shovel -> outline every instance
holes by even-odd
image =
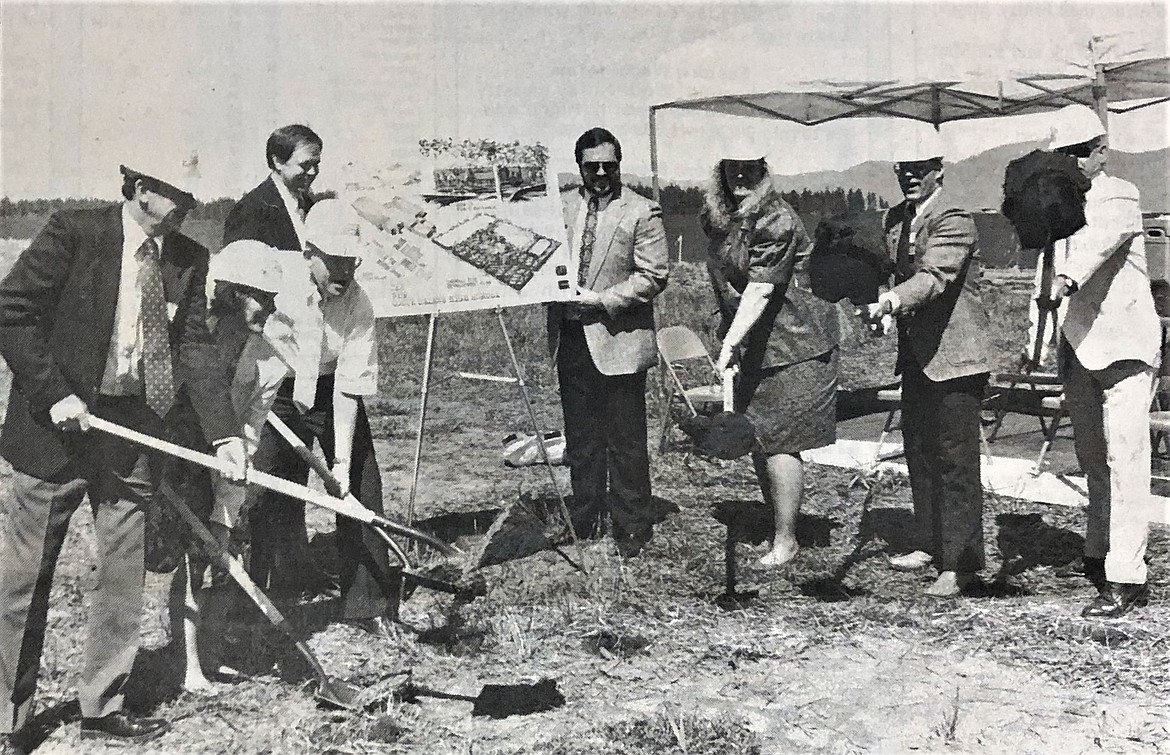
[[[502,684],[488,684],[483,686],[479,694],[474,696],[433,690],[416,684],[409,678],[392,694],[403,702],[415,702],[420,697],[465,701],[473,703],[472,716],[486,716],[497,720],[514,715],[525,715],[555,709],[565,704],[565,699],[557,687],[555,680],[543,679],[534,683]]]
[[[713,416],[696,416],[683,421],[680,426],[693,441],[697,452],[701,454],[727,460],[733,460],[749,453],[756,447],[755,429],[751,422],[745,415],[734,412],[734,381],[736,368],[726,368],[723,374],[723,410]]]
[[[342,499],[312,490],[305,486],[253,469],[247,469],[246,481],[264,488],[329,510],[373,527],[384,540],[390,541],[387,530],[406,537],[424,542],[446,556],[457,555],[459,551],[431,535],[378,515],[363,506],[354,499]],[[216,457],[127,428],[94,415],[90,415],[90,423],[93,428],[168,454],[218,472],[222,468]],[[392,548],[397,549],[396,543]]]
[[[267,421],[322,480],[328,494],[335,499],[339,499],[352,508],[368,511],[351,492],[347,492],[342,500],[342,484],[334,475],[324,460],[312,452],[307,446],[275,412],[269,412]],[[432,574],[422,574],[415,570],[402,548],[381,529],[373,527],[403,566],[403,574],[407,575],[418,585],[458,595],[473,596],[484,595],[486,586],[478,583],[462,586],[441,580]],[[426,534],[403,525],[401,529],[416,532],[423,537],[417,538],[430,545],[438,544],[443,555],[450,555],[455,552],[450,546]]]
[[[162,490],[167,503],[174,507],[202,542],[207,553],[220,564],[260,610],[267,620],[293,642],[297,649],[309,664],[317,680],[316,699],[325,705],[339,709],[360,710],[361,706],[357,702],[361,694],[361,689],[345,681],[329,677],[316,657],[304,641],[298,637],[283,615],[250,577],[240,562],[226,551],[202,522],[174,492],[164,486]]]

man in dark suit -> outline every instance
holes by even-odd
[[[265,180],[235,203],[225,222],[224,245],[243,239],[257,240],[277,249],[300,253],[306,248],[304,220],[313,203],[311,186],[318,174],[323,142],[308,126],[293,124],[276,129],[269,137],[266,146],[266,160],[271,172]],[[250,513],[251,542],[249,572],[260,585],[292,592],[323,593],[334,587],[333,583],[314,563],[309,551],[303,502],[261,491]],[[261,440],[258,469],[284,477],[285,470],[264,467],[264,460],[277,457],[283,441],[269,429]]]
[[[915,521],[915,551],[890,558],[893,568],[913,571],[935,563],[940,574],[926,594],[945,598],[960,593],[984,565],[979,434],[979,413],[991,360],[988,317],[979,296],[980,271],[976,230],[971,214],[951,202],[942,186],[943,168],[941,143],[929,136],[903,147],[895,170],[906,200],[888,211],[884,227],[896,284],[867,307],[866,318],[877,328],[887,330],[890,316],[898,319],[898,370],[902,376],[902,424],[907,465],[910,472]]]
[[[132,718],[122,712],[123,690],[137,653],[144,575],[144,511],[162,468],[162,459],[131,443],[87,431],[91,414],[157,437],[163,435],[166,420],[188,404],[196,410],[208,439],[214,442],[224,476],[243,480],[244,451],[225,391],[216,391],[192,360],[184,358],[184,346],[207,340],[205,284],[209,253],[177,230],[195,198],[175,185],[176,175],[160,170],[143,171],[122,166],[124,203],[97,209],[56,212],[0,284],[0,352],[14,373],[0,443],[0,453],[14,466],[13,497],[4,502],[8,522],[0,536],[0,731],[6,732],[9,752],[27,748],[25,726],[32,714],[53,573],[73,513],[87,495],[93,512],[100,566],[90,604],[87,647],[79,690],[83,738],[139,742],[156,738],[170,727],[164,720]]]
[[[568,303],[550,305],[548,315],[549,346],[557,362],[566,434],[566,453],[574,496],[573,526],[584,536],[596,529],[607,514],[611,517],[615,541],[622,556],[635,556],[652,535],[645,399],[646,370],[657,361],[653,300],[665,288],[668,271],[668,255],[660,207],[622,184],[620,171],[621,149],[616,137],[604,129],[596,128],[581,134],[574,151],[584,186],[565,207],[570,244],[579,257],[577,298]]]

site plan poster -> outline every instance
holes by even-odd
[[[362,220],[363,260],[356,277],[372,299],[377,317],[386,317],[486,309],[563,300],[573,297],[571,264],[556,177],[548,168],[548,151],[542,144],[500,143],[489,140],[420,140],[417,161],[412,164],[397,164],[364,174],[359,166],[347,166],[345,187],[338,197],[353,204]]]

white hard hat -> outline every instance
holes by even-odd
[[[199,160],[197,152],[191,152],[185,155],[171,154],[151,149],[141,151],[119,167],[122,175],[127,178],[147,177],[168,185],[194,202],[199,176]]]
[[[716,134],[712,140],[716,149],[715,157],[719,160],[738,161],[745,162],[765,159],[769,152],[764,139],[760,138],[757,133],[748,130],[753,124],[743,123],[741,119],[735,119],[735,123],[722,124],[717,130]]]
[[[229,244],[211,257],[208,274],[208,282],[232,282],[274,294],[279,292],[282,279],[282,267],[279,260],[281,255],[290,255],[299,260],[301,256],[285,251],[278,250],[262,242],[254,240],[239,240]]]
[[[328,255],[360,258],[363,241],[363,220],[351,203],[340,199],[327,199],[314,203],[305,220],[306,241]]]
[[[942,160],[945,154],[943,143],[940,135],[934,128],[924,127],[915,131],[912,137],[904,140],[899,140],[892,156],[895,161],[902,163],[923,162],[933,160]]]
[[[1050,134],[1049,150],[1081,144],[1106,134],[1106,130],[1096,112],[1088,106],[1080,104],[1070,104],[1057,111],[1055,121]]]

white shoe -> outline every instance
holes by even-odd
[[[910,553],[897,556],[888,557],[888,561],[891,567],[898,571],[916,571],[924,568],[930,565],[933,559],[931,555],[921,550],[917,550]]]

